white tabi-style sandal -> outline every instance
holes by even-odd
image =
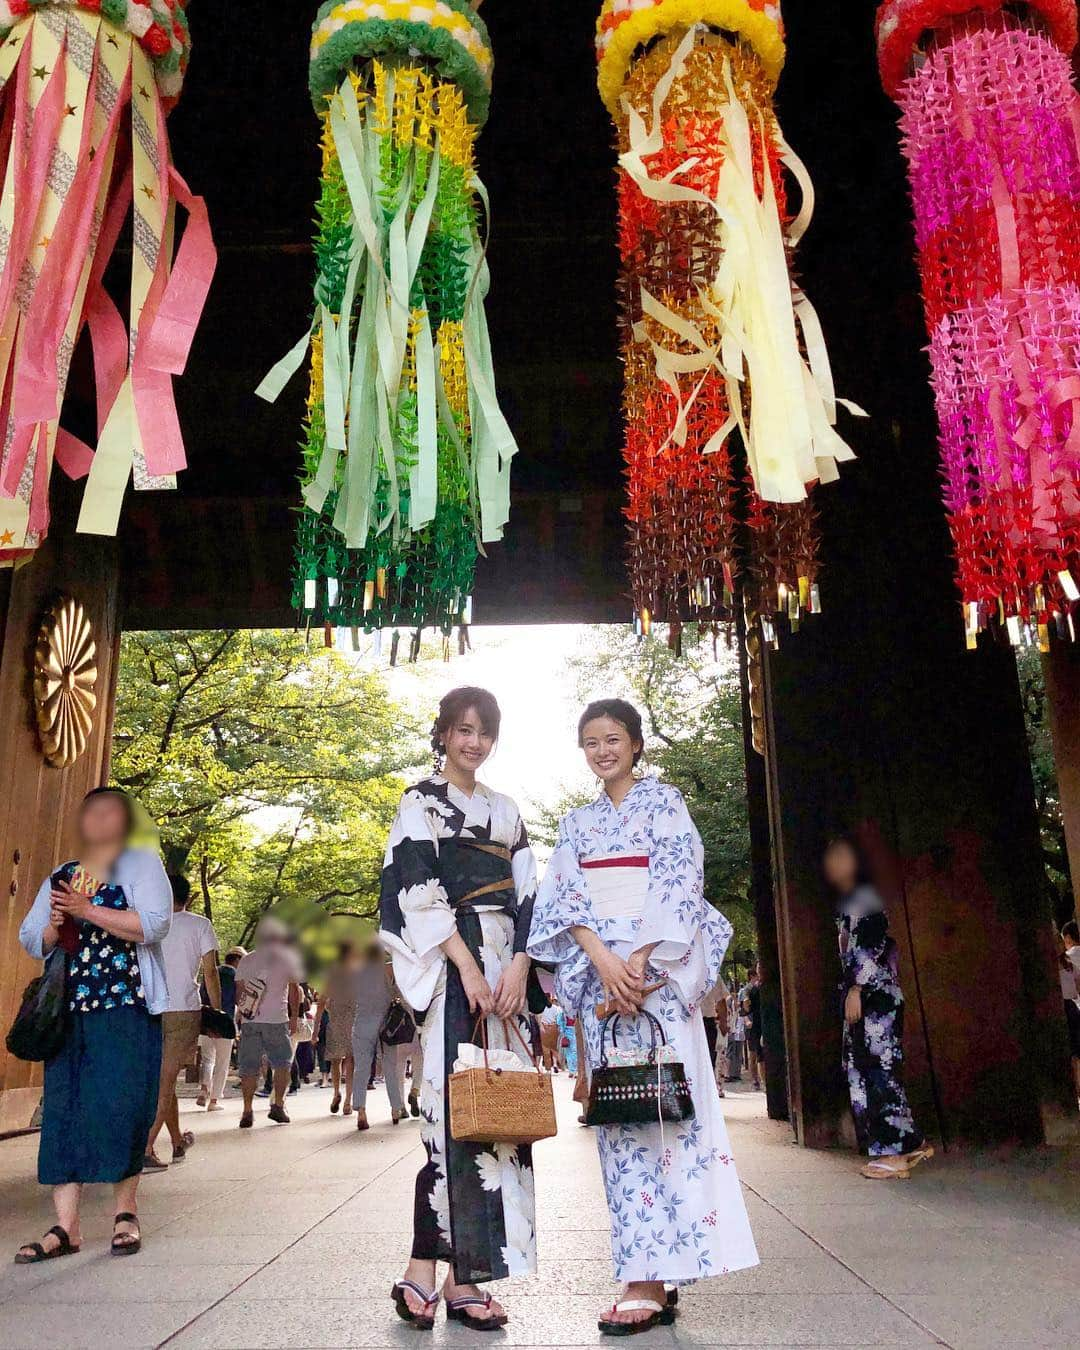
[[[618,1322],[603,1318],[599,1319],[598,1326],[601,1334],[612,1336],[629,1336],[642,1333],[660,1325],[672,1325],[675,1320],[675,1309],[673,1305],[664,1305],[654,1300],[640,1299],[630,1299],[613,1304],[613,1312],[625,1312],[648,1311],[651,1315],[646,1318],[631,1322]]]

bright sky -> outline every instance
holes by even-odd
[[[516,799],[527,822],[533,815],[533,806],[558,800],[565,790],[588,786],[591,780],[576,744],[576,722],[579,710],[575,681],[567,670],[567,661],[590,642],[592,629],[573,625],[471,627],[472,651],[459,657],[455,643],[449,663],[427,660],[388,667],[385,644],[381,656],[363,650],[357,659],[380,670],[393,696],[414,710],[424,726],[433,720],[440,697],[450,688],[467,683],[488,688],[498,699],[503,715],[499,746],[481,773],[481,780]]]

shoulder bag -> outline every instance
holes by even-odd
[[[394,999],[387,1010],[378,1037],[385,1046],[396,1046],[412,1044],[417,1035],[416,1022],[400,999]]]
[[[6,1037],[6,1049],[18,1059],[30,1062],[47,1062],[56,1056],[62,1048],[68,1032],[66,957],[65,951],[57,946],[46,960],[43,972],[26,987],[19,1010]]]

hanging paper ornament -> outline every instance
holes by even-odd
[[[311,50],[310,87],[322,124],[322,174],[315,244],[317,267],[302,480],[303,506],[297,537],[294,603],[308,618],[338,626],[437,628],[445,633],[465,621],[480,544],[500,538],[509,514],[509,468],[517,446],[497,403],[484,308],[489,279],[479,230],[479,206],[486,198],[474,166],[474,139],[487,114],[493,59],[485,25],[467,0],[330,0],[317,13]],[[270,373],[258,392],[272,400],[305,358],[307,337]]]
[[[84,533],[114,534],[127,481],[133,475],[136,488],[171,488],[186,459],[172,392],[172,376],[183,370],[216,262],[204,201],[193,196],[171,163],[165,119],[180,92],[190,44],[182,0],[0,0],[0,414],[0,566],[29,558],[48,530],[49,482],[54,458],[72,478],[88,475],[78,527]],[[95,452],[57,426],[71,357],[84,321],[90,328],[96,370],[98,433]],[[128,331],[103,285],[103,275],[130,207],[134,221]],[[178,201],[190,218],[173,264],[174,220]]]
[[[676,644],[683,619],[729,620],[739,558],[746,557],[754,611],[764,616],[781,608],[794,622],[815,600],[816,538],[808,494],[814,483],[836,479],[837,464],[853,454],[835,430],[837,401],[817,315],[790,275],[790,252],[809,223],[814,195],[807,173],[783,139],[771,101],[784,56],[783,28],[777,5],[739,0],[605,0],[597,28],[600,92],[616,123],[619,158],[619,249],[631,582],[640,626],[665,619]],[[802,200],[796,213],[788,204],[787,181],[795,182]]]
[[[1023,14],[997,0],[891,0],[878,10],[878,62],[885,88],[900,104],[903,149],[908,161],[937,413],[945,496],[970,647],[990,621],[1003,622],[1014,644],[1027,632],[1046,648],[1052,629],[1074,638],[1071,607],[1080,596],[1080,152],[1080,105],[1071,83],[1070,57],[1078,37],[1074,0],[1035,0]]]

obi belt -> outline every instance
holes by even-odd
[[[453,909],[500,908],[511,914],[517,914],[516,888],[512,872],[510,848],[500,844],[460,837],[440,841],[437,873]]]
[[[647,855],[613,854],[589,858],[580,862],[593,910],[598,919],[635,918],[643,914],[649,883],[649,859]]]

